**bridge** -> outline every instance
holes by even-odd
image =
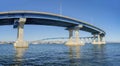
[[[86,22],[72,18],[66,16],[54,14],[52,13],[41,12],[31,11],[11,11],[7,12],[0,12],[0,26],[7,25],[13,25],[13,28],[17,28],[18,32],[17,35],[17,39],[15,43],[14,44],[15,47],[28,47],[28,44],[25,40],[24,42],[23,35],[24,29],[24,25],[46,25],[53,26],[64,27],[66,31],[67,29],[69,32],[69,39],[66,43],[66,45],[84,45],[84,43],[80,40],[79,35],[80,37],[79,32],[80,30],[88,32],[92,34],[95,39],[94,40],[92,43],[95,44],[105,44],[105,40],[102,39],[104,38],[106,33],[101,29],[90,24]],[[74,35],[73,36],[73,31],[76,34]],[[73,41],[73,37],[75,37],[74,39]],[[97,40],[96,38],[97,36]]]
[[[45,38],[40,40],[46,40],[57,39],[68,39],[68,37],[57,37],[53,38]],[[78,37],[81,39],[93,39],[98,37]],[[75,38],[75,37],[74,36],[74,38]]]
[[[68,40],[70,38],[67,37],[56,37],[52,38],[44,38],[37,41],[50,42],[50,41],[53,42],[60,41],[61,43],[65,43],[67,39]],[[95,37],[79,37],[82,42],[87,43],[91,43],[96,39],[97,41],[97,36]],[[75,39],[75,37],[72,38]]]

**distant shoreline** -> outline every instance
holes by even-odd
[[[31,43],[31,42],[28,44],[66,44],[64,43]],[[120,44],[120,42],[108,42],[105,44]],[[9,43],[6,42],[4,43],[0,43],[0,45],[3,44],[13,44],[15,42],[10,43],[8,42]],[[87,43],[85,44],[89,44],[91,43]]]

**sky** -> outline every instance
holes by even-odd
[[[74,18],[87,22],[102,29],[106,32],[106,41],[113,42],[120,42],[120,4],[120,0],[0,0],[0,12],[12,11],[21,10],[26,10],[42,12],[47,12],[64,15],[64,16],[68,16]],[[65,30],[65,28],[61,27],[38,25],[25,25],[24,30],[24,39],[32,41],[33,40],[37,40],[45,38],[62,37],[68,37],[68,31]],[[13,29],[13,25],[8,25],[4,26],[0,26],[0,41],[12,41],[17,39],[17,29]],[[80,36],[92,36],[91,34],[83,31],[80,31]],[[62,6],[61,10],[60,8],[60,3]]]

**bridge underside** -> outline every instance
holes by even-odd
[[[65,27],[69,28],[70,27],[74,27],[78,25],[79,24],[74,24],[69,22],[61,21],[59,20],[58,22],[57,20],[45,19],[31,18],[27,18],[25,24],[30,25],[41,25],[54,26]],[[18,18],[9,18],[11,19],[5,18],[7,19],[0,19],[0,24],[1,26],[6,25],[14,25],[14,21],[17,19],[20,19]],[[83,29],[82,27],[80,30],[92,33],[92,34],[96,34],[101,33],[99,31],[95,31],[95,30],[87,27],[83,25]]]

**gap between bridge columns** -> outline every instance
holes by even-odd
[[[18,26],[18,30],[17,28],[18,32],[17,35],[17,39],[15,43],[14,42],[14,47],[28,47],[28,43],[27,42],[23,40],[24,27],[25,21],[26,23],[26,18],[20,18],[18,22],[19,23]]]

